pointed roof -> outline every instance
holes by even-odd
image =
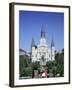
[[[41,30],[41,38],[45,38],[45,32],[44,25],[42,23]]]
[[[35,42],[33,37],[32,36],[32,41],[31,45],[32,47],[35,46]]]
[[[54,46],[54,41],[52,36],[51,45],[51,47]]]

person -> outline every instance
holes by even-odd
[[[41,75],[43,79],[44,78],[47,78],[48,76],[47,70],[44,70]]]
[[[47,70],[45,70],[45,78],[49,77],[48,76]]]
[[[45,78],[45,72],[42,72],[42,78]]]

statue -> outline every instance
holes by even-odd
[[[44,55],[42,55],[42,61],[44,61]]]

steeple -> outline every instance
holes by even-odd
[[[45,32],[44,25],[42,23],[41,30],[41,38],[45,38]]]
[[[33,37],[32,40],[31,46],[33,46],[31,47],[35,46],[35,42]]]
[[[54,41],[52,37],[51,43],[51,47],[54,47]]]

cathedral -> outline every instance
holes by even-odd
[[[41,36],[40,36],[40,44],[39,45],[36,45],[34,39],[32,38],[32,43],[31,43],[31,59],[32,59],[32,62],[35,62],[38,61],[41,62],[41,65],[42,65],[42,63],[44,64],[45,63],[46,64],[47,61],[54,61],[55,60],[55,46],[54,45],[53,37],[51,41],[51,44],[50,47],[47,45],[47,43],[46,43],[46,34],[45,34],[46,33],[44,28],[44,25],[41,26]],[[42,61],[42,60],[44,60]],[[42,62],[41,61],[42,61]],[[43,62],[44,61],[44,62]]]

